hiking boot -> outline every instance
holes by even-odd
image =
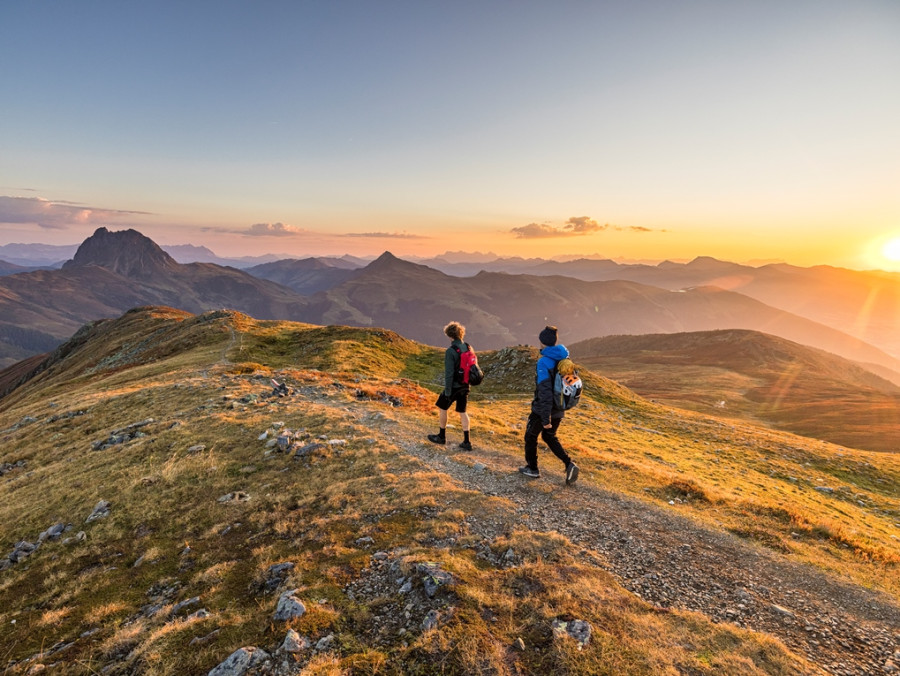
[[[527,477],[532,478],[540,478],[541,476],[539,470],[530,468],[526,465],[519,468],[518,471]]]
[[[428,434],[427,437],[428,440],[434,443],[443,445],[447,443],[446,442],[445,436],[438,434]]]
[[[566,485],[570,485],[575,483],[579,475],[579,468],[574,462],[570,462],[566,469],[566,477],[565,481]]]
[[[457,446],[461,449],[465,451],[472,451],[473,449],[472,444],[468,441],[463,441]]]

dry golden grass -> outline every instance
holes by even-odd
[[[88,534],[84,542],[47,542],[30,560],[0,575],[0,651],[10,674],[25,673],[24,660],[61,641],[74,641],[63,656],[70,674],[89,674],[115,662],[120,670],[164,676],[205,672],[241,645],[274,646],[286,629],[271,622],[277,596],[259,596],[252,587],[273,563],[295,562],[286,584],[298,589],[309,610],[293,627],[314,638],[334,633],[340,650],[305,660],[302,674],[386,673],[799,674],[810,667],[772,639],[684,612],[663,612],[628,593],[603,569],[572,556],[572,543],[557,533],[535,533],[518,528],[514,504],[467,489],[404,451],[398,438],[374,425],[392,417],[416,428],[434,421],[434,374],[440,372],[441,353],[384,331],[257,322],[234,313],[203,320],[159,311],[142,326],[137,312],[82,349],[0,403],[1,458],[28,464],[0,482],[0,552],[60,521]],[[588,374],[596,398],[566,422],[566,433],[584,472],[607,487],[658,505],[674,500],[689,517],[757,539],[778,552],[896,594],[896,527],[900,466],[892,459],[652,406],[612,383]],[[408,571],[417,562],[436,561],[458,578],[452,619],[427,633],[380,643],[367,631],[379,605],[350,602],[343,590],[370,565],[374,551],[393,551]],[[498,376],[472,399],[479,431],[497,451],[518,459],[526,400],[504,394],[505,385],[528,377],[527,349],[480,357]],[[468,515],[503,524],[505,533],[490,544],[499,553],[512,546],[522,563],[501,569],[487,565],[469,548],[480,540],[465,523]],[[258,436],[278,422],[324,444],[301,460],[270,452]],[[550,634],[550,622],[559,616],[589,619],[595,638],[584,649]],[[154,602],[166,609],[196,595],[212,617],[190,621],[141,611]],[[151,418],[144,435],[98,452],[90,446],[115,430]],[[295,397],[264,399],[273,376],[298,389]],[[111,501],[110,517],[87,524],[83,521],[101,498]],[[250,494],[247,502],[219,503],[219,498],[237,490]],[[146,363],[134,356],[133,344],[146,345]],[[835,488],[830,495],[814,490],[820,480]],[[145,332],[157,332],[158,344],[140,340]],[[518,637],[528,646],[524,653],[512,647]],[[217,628],[215,637],[188,648]],[[16,427],[28,415],[37,421]]]

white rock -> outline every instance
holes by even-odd
[[[261,664],[269,659],[269,655],[264,650],[251,646],[238,649],[234,652],[225,660],[208,672],[208,676],[243,676],[250,668]]]
[[[310,647],[310,641],[305,637],[301,637],[298,632],[292,629],[289,629],[282,644],[282,649],[287,652],[292,653],[297,653],[307,649]]]
[[[287,621],[301,617],[306,612],[306,608],[302,601],[295,596],[297,589],[284,592],[279,599],[273,619],[276,621]]]

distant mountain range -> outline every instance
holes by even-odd
[[[589,281],[625,280],[672,290],[703,286],[711,286],[738,292],[772,306],[842,330],[900,357],[900,274],[881,271],[857,271],[825,266],[805,268],[782,264],[772,264],[756,267],[720,261],[709,257],[699,257],[686,264],[665,261],[657,265],[617,263],[611,260],[581,259],[564,262],[515,258],[496,259],[490,262],[449,262],[439,257],[421,263],[453,275],[473,275],[483,270],[533,275],[561,275]]]
[[[763,423],[784,430],[857,448],[894,452],[900,451],[900,385],[880,377],[841,357],[756,331],[724,330],[717,331],[594,338],[568,345],[575,361],[612,379],[646,397],[671,405],[719,416],[728,416]],[[894,373],[894,380],[900,382],[900,374]]]
[[[447,252],[441,256],[414,260],[419,264],[455,277],[472,277],[481,272],[496,272],[534,276],[563,276],[588,281],[629,281],[670,290],[709,286],[737,292],[771,306],[843,331],[900,358],[900,274],[881,271],[857,271],[825,266],[806,268],[777,263],[755,267],[700,257],[685,264],[667,261],[657,264],[623,263],[597,257],[562,260],[548,260],[539,258],[499,257],[494,254]],[[354,277],[353,270],[366,267],[371,260],[352,256],[281,259],[274,255],[232,258],[220,257],[206,247],[190,245],[160,247],[179,263],[205,262],[242,269],[255,276],[286,286],[305,296],[325,291]],[[76,252],[77,245],[10,244],[0,247],[0,276],[38,269],[57,269]]]
[[[547,323],[557,324],[566,343],[613,334],[669,333],[734,328],[759,330],[886,370],[900,371],[900,361],[873,346],[835,328],[771,306],[743,294],[712,286],[671,289],[630,280],[587,281],[569,276],[481,272],[471,277],[454,277],[431,267],[399,259],[387,252],[361,268],[359,258],[282,260],[243,271],[210,263],[180,264],[152,241],[134,230],[115,232],[100,228],[80,246],[73,258],[60,269],[14,274],[0,278],[0,365],[54,348],[87,321],[118,315],[137,305],[167,305],[194,313],[229,307],[261,319],[278,318],[312,323],[386,327],[420,342],[439,345],[445,342],[441,329],[451,319],[465,323],[475,348],[490,349],[515,344],[535,344],[538,330]],[[555,264],[573,269],[616,267],[635,275],[637,269],[675,286],[675,280],[698,279],[739,267],[709,259],[699,259],[687,265],[669,264],[654,272],[653,266],[622,266],[611,261],[577,261]],[[811,283],[805,269],[790,269],[805,290]],[[829,287],[818,290],[823,303],[834,294]]]
[[[5,264],[12,264],[25,269],[58,269],[68,260],[72,258],[80,245],[9,244],[0,246],[0,275],[13,274],[24,270],[8,269]],[[175,260],[180,263],[207,262],[225,266],[244,268],[280,260],[279,256],[272,254],[231,258],[218,256],[205,246],[189,245],[173,245],[160,247]]]
[[[29,272],[0,277],[0,365],[6,365],[34,354],[51,350],[86,323],[97,319],[117,316],[127,309],[150,304],[172,306],[192,313],[227,307],[260,317],[271,318],[298,315],[305,304],[304,299],[287,288],[255,277],[235,269],[207,263],[180,264],[149,239],[134,230],[115,232],[100,228],[80,246],[73,258],[60,269]]]

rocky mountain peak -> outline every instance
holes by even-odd
[[[145,278],[177,268],[178,264],[171,256],[163,251],[155,242],[133,229],[112,232],[101,226],[80,245],[72,260],[66,262],[62,268],[69,268],[93,265],[105,268],[126,277],[135,278]]]

